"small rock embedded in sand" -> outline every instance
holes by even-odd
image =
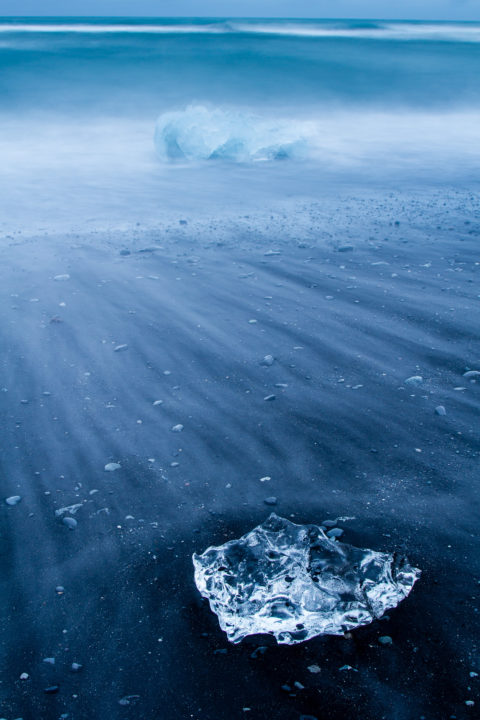
[[[62,521],[64,525],[66,525],[69,529],[74,530],[77,526],[78,525],[77,520],[71,517],[64,517]]]
[[[83,667],[82,664],[81,664],[74,662],[71,665],[71,671],[74,672],[80,672]]]
[[[71,279],[69,274],[60,274],[53,277],[55,278],[52,278],[56,281],[63,281]]]
[[[257,322],[257,320],[255,319],[252,319],[248,320],[248,323],[251,324],[256,324]]]
[[[326,533],[329,538],[338,538],[342,536],[343,534],[343,530],[339,528],[333,528]]]
[[[171,429],[171,431],[177,433],[182,432],[184,428],[183,424],[176,424],[178,425],[174,425]]]
[[[153,406],[158,406],[163,404],[163,400],[157,400],[153,402]]]
[[[445,416],[446,414],[446,410],[444,406],[440,405],[435,408],[435,413],[440,416]]]
[[[475,704],[475,702],[471,700],[467,700],[466,702],[465,700],[465,705],[469,707],[473,707]]]
[[[119,344],[121,345],[117,345],[114,349],[114,352],[119,352],[127,350],[129,346],[127,345],[129,344]]]
[[[24,681],[28,680],[29,676],[29,674],[25,672],[22,672],[20,676],[20,680]]]
[[[53,685],[44,689],[44,693],[47,694],[54,694],[58,693],[59,689],[59,686],[57,685]]]
[[[107,463],[104,468],[105,471],[111,472],[121,469],[121,465],[119,463],[115,463],[113,462],[111,463]]]
[[[273,506],[277,504],[277,499],[275,496],[271,496],[264,499],[264,502],[266,505]]]
[[[468,379],[475,379],[480,378],[480,371],[472,370],[464,373],[463,376],[464,377]]]
[[[273,365],[274,361],[274,357],[271,355],[267,355],[262,359],[261,364],[265,366],[269,366]]]
[[[321,672],[321,668],[316,664],[314,664],[307,667],[307,668],[310,673],[317,674]]]
[[[54,665],[55,663],[55,657],[47,657],[43,659],[43,661],[44,663]]]
[[[263,482],[267,482],[271,480],[271,476],[265,476],[259,479],[259,481],[263,483]]]
[[[264,396],[264,401],[271,401],[275,400],[276,396],[273,394],[272,394],[265,397]]]
[[[382,636],[378,638],[378,642],[385,646],[394,644],[393,643],[393,641],[391,637],[389,636]]]
[[[5,499],[6,504],[10,506],[14,506],[18,504],[21,500],[21,496],[17,495],[15,495],[9,497]]]
[[[327,528],[332,528],[336,526],[337,524],[337,520],[323,520],[321,524]]]
[[[65,588],[62,586],[56,586],[55,591],[57,595],[63,595],[65,592]]]
[[[423,381],[423,377],[421,376],[411,376],[404,381],[404,384],[416,386],[420,385]]]

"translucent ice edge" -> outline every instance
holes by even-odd
[[[202,596],[208,599],[213,612],[217,614],[220,625],[231,642],[237,643],[250,634],[271,634],[282,644],[296,644],[322,634],[339,635],[380,618],[386,610],[396,607],[410,592],[421,573],[419,569],[410,566],[406,560],[395,555],[357,548],[328,538],[320,527],[313,525],[297,525],[272,513],[266,521],[239,539],[230,541],[218,547],[209,547],[202,555],[193,554],[195,583]]]
[[[183,110],[163,113],[157,120],[155,134],[155,145],[158,157],[163,161],[180,160],[210,160],[215,159],[242,162],[268,161],[291,158],[300,158],[308,154],[309,137],[313,130],[311,122],[279,120],[258,117],[252,114],[207,107],[200,105],[191,105]]]

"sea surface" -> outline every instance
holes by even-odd
[[[364,21],[0,18],[0,716],[7,720],[112,719],[279,720],[434,720],[474,718],[480,706],[479,416],[480,370],[480,24]],[[423,573],[408,598],[381,620],[341,637],[324,636],[293,647],[279,646],[263,635],[232,646],[194,586],[191,553],[245,534],[273,510],[299,524],[336,520],[345,541],[359,547],[403,554]]]

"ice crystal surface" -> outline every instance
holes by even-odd
[[[396,607],[409,593],[421,572],[394,555],[355,547],[328,538],[322,529],[315,525],[297,525],[272,513],[266,521],[239,539],[230,541],[218,547],[210,547],[201,555],[194,554],[195,582],[200,593],[209,600],[212,611],[216,613],[221,627],[232,643],[238,643],[248,635],[271,633],[282,644],[296,644],[321,634],[338,635],[381,617],[386,610]]]

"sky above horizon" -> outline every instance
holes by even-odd
[[[480,20],[480,0],[0,0],[0,16],[90,16],[227,17],[351,18],[452,20],[465,21]]]

